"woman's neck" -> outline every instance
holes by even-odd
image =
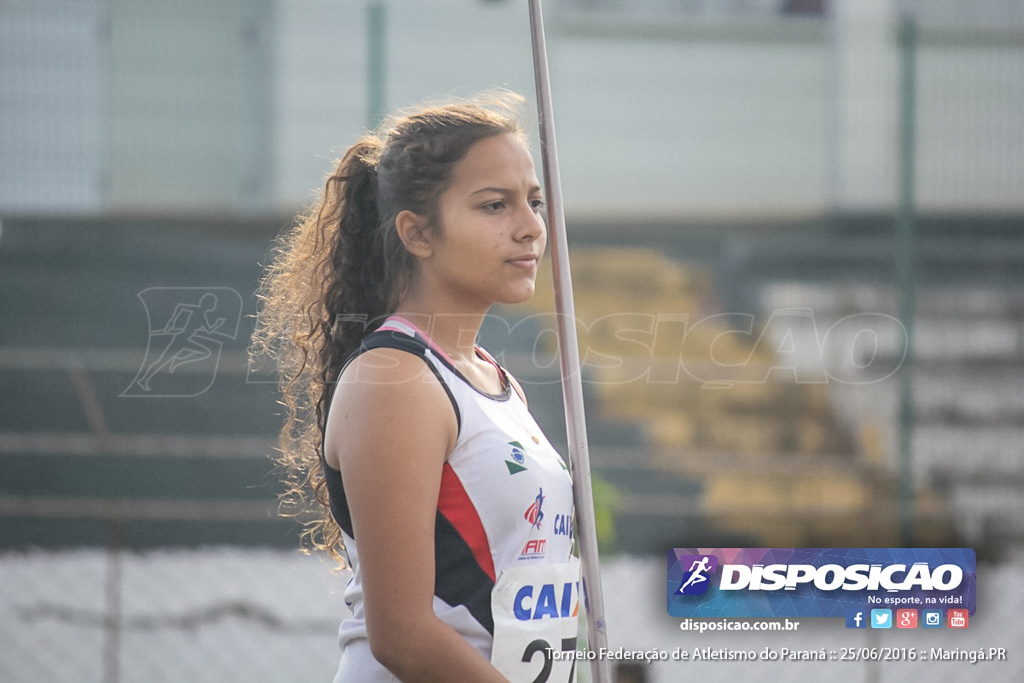
[[[477,361],[476,342],[485,313],[450,313],[424,312],[412,306],[401,305],[395,310],[394,315],[404,318],[418,328],[455,363],[473,363]]]

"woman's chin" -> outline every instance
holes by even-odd
[[[532,299],[535,291],[535,287],[531,285],[530,287],[512,292],[510,292],[497,303],[512,305],[526,303]]]

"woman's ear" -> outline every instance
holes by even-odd
[[[429,229],[428,221],[423,217],[409,210],[403,210],[396,217],[395,224],[399,237],[407,250],[412,254],[420,258],[429,258],[432,254],[432,244],[430,238],[431,233]]]

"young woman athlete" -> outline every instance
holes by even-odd
[[[573,676],[573,659],[558,652],[575,650],[580,590],[577,563],[572,556],[573,504],[569,473],[528,412],[520,385],[475,343],[482,320],[494,303],[513,304],[529,300],[546,243],[542,192],[518,117],[522,97],[502,93],[403,113],[351,146],[328,179],[318,204],[283,237],[260,288],[261,307],[253,350],[277,358],[287,410],[280,457],[289,487],[289,501],[301,505],[311,494],[323,514],[306,529],[315,547],[330,550],[353,570],[345,596],[352,613],[340,626],[342,654],[336,682],[566,680]]]

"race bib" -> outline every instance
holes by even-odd
[[[579,609],[582,596],[579,559],[572,557],[568,563],[513,566],[503,571],[492,592],[492,610],[494,621],[494,634],[491,663],[513,683],[573,683],[575,679]]]

